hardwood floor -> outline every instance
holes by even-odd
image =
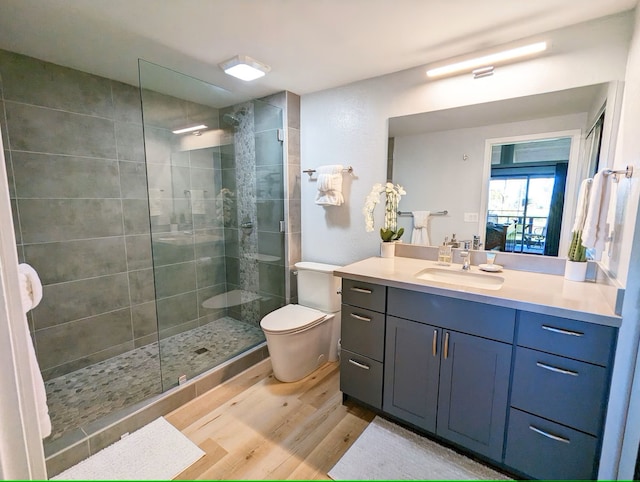
[[[328,363],[301,381],[293,383],[283,383],[276,380],[272,374],[270,360],[267,359],[169,414],[165,418],[207,453],[205,456],[178,476],[175,480],[214,479],[311,479],[328,480],[327,473],[358,437],[374,417],[374,413],[355,404],[342,405],[342,395],[339,389],[339,363]]]

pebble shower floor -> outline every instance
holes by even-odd
[[[163,339],[161,343],[162,363],[160,362],[157,342],[129,351],[106,360],[45,382],[49,411],[53,427],[52,434],[45,440],[50,442],[59,438],[66,432],[88,424],[114,412],[142,401],[162,392],[160,373],[160,364],[162,364],[162,377],[169,387],[176,386],[179,375],[186,374],[190,377],[203,372],[264,341],[264,335],[260,327],[252,323],[240,321],[227,316],[200,327]]]

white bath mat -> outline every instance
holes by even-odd
[[[436,443],[379,417],[376,417],[328,474],[333,480],[511,480],[506,476]]]
[[[162,417],[161,417],[54,477],[53,480],[170,480],[203,456],[205,453],[178,430]]]

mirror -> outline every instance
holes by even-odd
[[[611,110],[619,110],[619,89],[617,81],[542,94],[393,118],[389,118],[389,177],[394,182],[402,185],[407,193],[401,200],[398,226],[405,228],[404,242],[410,243],[413,226],[412,211],[430,211],[427,228],[430,245],[438,245],[455,234],[456,241],[471,240],[478,235],[481,248],[557,256],[566,256],[580,181],[596,171],[587,143],[592,136],[588,136],[599,124],[602,135],[602,151],[611,149],[608,143],[617,114]],[[529,215],[524,210],[499,219],[494,219],[496,184],[489,181],[496,176],[496,169],[503,168],[502,175],[509,172],[516,178],[518,173],[514,167],[529,167],[526,177],[530,188],[519,200],[523,207],[530,206]],[[550,204],[553,193],[556,161],[562,161],[565,167],[564,190],[557,194],[564,194],[564,202],[559,213],[555,213],[555,249],[545,250],[549,209],[541,204],[546,195]],[[491,224],[505,230],[516,221],[513,232],[519,241],[497,247],[495,239],[491,239]],[[605,127],[601,126],[605,104],[607,108]],[[536,159],[530,155],[545,151],[544,157]],[[499,164],[501,154],[504,162],[511,163],[511,167]],[[543,177],[546,181],[531,180]]]

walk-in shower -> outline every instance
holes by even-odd
[[[115,421],[119,412],[143,405],[145,401],[265,342],[258,322],[265,313],[285,304],[285,239],[280,227],[284,218],[283,109],[264,101],[232,102],[229,93],[206,83],[141,60],[139,88],[0,49],[0,115],[19,259],[37,269],[44,286],[44,301],[27,315],[46,389],[54,433],[44,442],[47,455],[75,445]],[[207,126],[193,132],[173,133],[196,124]]]

